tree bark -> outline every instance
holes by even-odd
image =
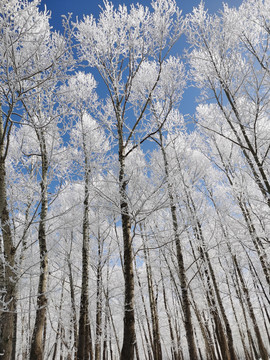
[[[48,184],[47,180],[48,172],[48,159],[44,134],[43,130],[37,131],[37,135],[40,143],[40,147],[42,164],[42,177],[40,185],[41,187],[41,209],[38,233],[39,248],[40,256],[40,272],[38,289],[37,304],[35,323],[32,337],[30,355],[30,360],[43,360],[43,333],[45,326],[46,317],[47,299],[46,295],[48,276],[48,257],[46,239],[46,224],[48,208],[48,192],[47,194]]]
[[[77,360],[83,360],[93,358],[92,344],[90,323],[89,316],[89,289],[88,291],[89,283],[89,238],[90,234],[89,223],[89,197],[90,175],[91,170],[88,163],[85,134],[83,132],[83,139],[84,159],[85,163],[84,196],[83,231],[82,259],[82,274],[81,297],[80,305],[79,326],[79,334],[78,343]]]
[[[101,358],[101,351],[102,323],[102,288],[103,284],[102,277],[102,251],[100,234],[99,233],[98,240],[98,254],[97,275],[97,279],[96,284],[97,288],[96,299],[96,329],[95,350],[95,360],[100,360]]]
[[[73,334],[74,342],[73,340],[74,352],[74,360],[78,359],[77,358],[77,347],[78,333],[77,324],[76,305],[75,295],[73,279],[72,270],[71,266],[70,253],[68,255],[67,263],[68,261],[69,277],[70,292],[71,302],[72,313],[71,316],[71,320],[73,328]],[[73,241],[73,232],[71,235],[71,241]]]
[[[235,255],[231,255],[233,256],[233,260],[237,274],[238,274],[246,300],[248,308],[248,311],[253,324],[254,331],[257,339],[259,350],[262,360],[268,360],[268,354],[263,342],[257,321],[255,315],[251,301],[249,293],[244,281],[243,276],[238,263]]]
[[[172,318],[171,314],[169,310],[167,297],[165,287],[163,274],[161,269],[160,267],[161,280],[162,284],[163,298],[164,306],[167,317],[169,327],[169,331],[170,335],[171,343],[170,349],[172,360],[179,360],[180,356],[178,354],[175,338],[173,331],[172,324]]]
[[[169,166],[167,158],[165,149],[163,144],[163,140],[161,130],[159,131],[160,139],[160,145],[163,157],[165,173],[167,183],[171,214],[172,220],[174,237],[177,255],[178,273],[181,286],[182,300],[183,309],[184,317],[184,323],[188,345],[190,360],[198,360],[194,336],[192,321],[191,311],[188,293],[187,282],[183,254],[179,234],[179,228],[177,219],[176,208],[174,201],[172,189],[172,185],[169,179]]]
[[[6,174],[5,169],[5,162],[2,156],[0,154],[0,206],[1,228],[3,239],[3,255],[0,261],[2,262],[1,267],[2,274],[1,275],[3,282],[1,280],[0,297],[1,304],[0,315],[0,353],[3,360],[9,360],[12,352],[12,344],[14,325],[13,318],[13,314],[15,306],[16,282],[16,276],[14,268],[15,262],[15,255],[12,238],[10,224],[6,193],[5,184],[6,183],[5,178]]]
[[[144,244],[144,252],[146,268],[147,280],[148,286],[148,290],[150,306],[152,323],[153,341],[153,348],[154,360],[162,360],[162,354],[161,341],[159,325],[159,321],[157,307],[157,299],[154,295],[153,282],[152,272],[149,257],[149,251],[145,246],[145,241]]]
[[[136,342],[135,330],[134,297],[134,280],[133,257],[131,231],[131,222],[127,197],[127,181],[125,178],[125,156],[124,151],[122,127],[120,122],[118,125],[119,143],[119,185],[120,205],[122,226],[124,257],[124,272],[125,290],[124,313],[124,331],[123,342],[120,360],[134,360],[135,340]]]
[[[135,271],[137,279],[139,289],[142,301],[144,315],[147,327],[148,334],[149,338],[149,341],[148,339],[144,325],[143,324],[139,327],[143,328],[145,341],[146,341],[147,349],[147,350],[150,354],[149,353],[148,357],[152,357],[152,355],[150,349],[154,350],[153,349],[153,340],[152,336],[150,323],[149,319],[149,315],[147,311],[146,305],[145,298],[143,291],[141,280],[139,274],[139,273],[136,267],[136,262],[135,265]],[[140,314],[141,316],[139,317],[142,317],[142,313]]]
[[[220,294],[215,275],[210,259],[209,255],[207,251],[205,251],[205,243],[200,222],[197,219],[197,226],[198,236],[201,240],[203,248],[202,251],[201,249],[203,258],[205,258],[208,266],[212,281],[216,296],[219,307],[225,326],[227,338],[223,342],[226,355],[227,358],[231,360],[236,360],[236,357],[234,347],[232,334],[231,327],[226,314]],[[195,211],[195,208],[193,200],[191,198],[193,206],[193,207]],[[228,344],[227,346],[227,341],[228,339]]]
[[[13,242],[10,221],[7,198],[6,187],[5,151],[4,136],[3,121],[1,111],[0,113],[0,210],[1,230],[3,242],[3,251],[1,259],[0,276],[1,280],[0,285],[0,299],[1,303],[0,314],[0,352],[2,360],[10,360],[12,353],[12,347],[14,331],[14,326],[13,315],[15,308],[16,282],[16,275],[14,267],[15,265],[15,250]]]

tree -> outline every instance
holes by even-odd
[[[52,33],[48,22],[49,12],[40,12],[38,8],[39,1],[29,2],[25,0],[15,0],[9,1],[3,0],[0,6],[1,47],[0,52],[1,73],[0,78],[1,87],[0,94],[1,111],[0,128],[0,209],[1,227],[3,239],[4,265],[3,286],[1,290],[1,305],[0,352],[6,360],[10,358],[12,349],[13,327],[12,315],[14,310],[14,300],[16,289],[15,251],[16,247],[12,235],[10,221],[6,188],[6,172],[5,165],[8,152],[10,135],[12,126],[16,123],[15,119],[21,116],[22,100],[28,98],[34,93],[39,92],[39,87],[56,80],[56,74],[60,75],[70,63],[66,39],[58,34]]]
[[[96,113],[97,109],[97,95],[95,91],[96,86],[96,82],[91,74],[86,74],[79,72],[68,80],[68,87],[63,87],[62,90],[66,95],[69,105],[73,112],[76,123],[70,134],[71,138],[71,143],[76,150],[78,158],[77,160],[82,169],[77,176],[82,172],[84,187],[83,214],[82,235],[83,233],[82,258],[82,274],[81,297],[79,323],[79,329],[77,359],[82,360],[86,358],[93,357],[91,330],[89,315],[89,272],[90,250],[89,246],[90,236],[90,211],[91,205],[90,200],[90,196],[93,180],[97,174],[101,174],[102,170],[99,165],[103,159],[103,155],[108,149],[109,144],[102,129],[94,119],[88,112]]]
[[[187,31],[189,41],[191,45],[190,60],[193,78],[196,83],[204,92],[212,95],[215,100],[217,108],[222,118],[223,126],[219,135],[239,146],[249,168],[252,176],[262,195],[266,204],[270,205],[270,185],[267,170],[270,146],[269,139],[265,137],[268,127],[266,120],[269,104],[269,70],[267,62],[269,55],[269,10],[267,2],[260,2],[246,1],[240,6],[239,10],[231,9],[226,5],[221,13],[217,16],[208,15],[202,4],[189,16]],[[212,124],[207,124],[208,128],[217,131]]]
[[[38,11],[39,1],[5,0],[0,3],[0,87],[2,117],[0,123],[0,329],[0,357],[10,360],[21,359],[135,359],[161,360],[165,358],[180,359],[235,360],[268,359],[269,327],[270,321],[268,288],[270,283],[269,256],[269,33],[269,2],[261,0],[247,0],[237,9],[226,6],[217,15],[208,15],[202,4],[183,20],[174,0],[153,0],[152,9],[138,5],[115,7],[106,0],[99,17],[87,16],[75,23],[65,22],[64,36],[52,32],[48,24],[49,13]],[[196,124],[191,129],[179,111],[181,97],[187,80],[184,67],[178,56],[170,56],[171,48],[185,29],[191,45],[184,60],[189,61],[191,85],[200,87],[202,95],[194,117]],[[72,69],[72,26],[76,31],[75,45],[80,64]],[[93,67],[101,88],[89,71]]]
[[[170,173],[170,166],[166,150],[164,135],[164,132],[169,131],[172,126],[170,123],[177,122],[182,123],[176,108],[180,101],[185,83],[185,74],[180,62],[178,64],[176,59],[170,58],[164,64],[163,71],[160,82],[157,87],[156,90],[151,99],[151,109],[152,115],[158,127],[158,136],[150,136],[160,148],[162,155],[164,169],[165,179],[167,185],[167,189],[175,243],[177,256],[178,272],[181,285],[181,289],[185,328],[189,351],[190,359],[197,359],[197,355],[192,322],[190,301],[189,299],[183,252],[181,244],[180,235],[179,222],[177,216],[177,209],[173,191],[173,186]]]
[[[269,55],[269,3],[261,1],[256,2],[247,0],[237,9],[224,5],[222,12],[214,16],[208,15],[202,4],[189,16],[188,37],[191,45],[190,60],[194,82],[202,89],[203,95],[211,94],[216,103],[199,106],[197,112],[198,123],[210,139],[215,137],[215,146],[218,151],[221,162],[221,168],[225,173],[234,193],[248,231],[258,254],[266,280],[269,281],[265,249],[261,238],[257,236],[256,224],[257,218],[264,234],[264,219],[269,210],[270,203],[269,160],[270,143],[268,134],[267,114],[269,110],[269,67],[268,63]],[[251,305],[247,288],[243,284],[242,274],[236,255],[233,254],[234,265],[248,305],[249,312],[253,322],[261,358],[266,360],[268,356]],[[228,158],[228,151],[222,149],[219,143],[226,143],[231,152]],[[238,159],[232,157],[238,152],[233,147],[239,147]]]
[[[134,346],[136,341],[135,328],[134,301],[134,282],[133,257],[131,231],[131,219],[128,198],[128,181],[125,168],[128,155],[148,138],[152,132],[156,132],[157,128],[150,128],[147,123],[147,111],[153,94],[159,82],[162,73],[163,65],[169,51],[182,32],[183,22],[174,0],[152,2],[153,12],[140,5],[131,7],[129,13],[126,6],[120,6],[116,11],[112,4],[106,1],[97,21],[93,16],[85,16],[83,20],[77,24],[78,31],[76,37],[80,44],[79,53],[81,60],[85,60],[90,66],[96,67],[107,89],[112,110],[110,118],[110,128],[118,142],[118,158],[119,170],[118,174],[119,188],[119,210],[121,215],[123,239],[124,259],[125,296],[124,313],[124,335],[121,356],[121,360],[134,358]],[[145,78],[142,87],[137,89],[135,85],[137,77]]]
[[[61,147],[61,138],[57,127],[60,117],[59,108],[55,106],[55,100],[57,96],[58,86],[54,86],[43,91],[39,90],[37,96],[32,95],[31,100],[23,100],[23,104],[25,108],[27,115],[25,119],[28,123],[28,126],[32,127],[36,136],[37,144],[37,149],[34,155],[40,158],[39,167],[37,177],[40,182],[40,209],[38,233],[38,237],[40,260],[40,271],[37,298],[37,302],[36,315],[31,344],[30,359],[43,359],[44,339],[44,334],[46,326],[47,296],[46,297],[49,270],[48,263],[47,234],[48,210],[53,193],[55,197],[60,187],[56,187],[53,192],[51,184],[57,177],[61,168],[54,166],[55,158]],[[34,156],[31,153],[26,156]],[[51,190],[51,196],[49,196],[49,190]]]

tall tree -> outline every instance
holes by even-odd
[[[126,172],[126,159],[133,149],[140,145],[149,137],[151,132],[158,131],[146,125],[147,111],[152,95],[160,80],[163,64],[172,46],[182,33],[183,22],[174,0],[161,1],[152,2],[153,12],[140,5],[132,5],[129,13],[126,6],[120,6],[116,11],[111,3],[105,1],[103,9],[97,21],[93,16],[85,16],[84,20],[78,23],[77,39],[80,44],[80,58],[86,61],[91,66],[96,67],[108,91],[111,110],[109,126],[118,142],[118,158],[119,170],[118,174],[119,190],[119,210],[121,215],[124,257],[125,301],[124,308],[124,325],[123,344],[121,354],[121,360],[127,359],[134,360],[134,348],[136,340],[135,329],[134,296],[134,279],[130,208],[128,198],[128,180]],[[137,78],[144,79],[143,84],[138,83]]]
[[[44,341],[44,336],[46,325],[47,299],[47,289],[49,269],[48,264],[47,234],[48,212],[48,208],[53,198],[62,186],[52,187],[52,182],[57,179],[57,175],[61,174],[62,178],[61,166],[56,166],[56,162],[60,160],[59,155],[62,141],[59,132],[58,125],[61,118],[60,111],[60,106],[55,104],[60,85],[56,84],[44,89],[39,89],[38,94],[32,94],[31,99],[24,99],[22,102],[26,112],[24,118],[25,122],[24,126],[28,126],[35,135],[33,139],[36,143],[36,147],[32,149],[33,153],[25,153],[25,156],[34,157],[40,159],[37,174],[37,180],[40,185],[40,200],[38,207],[40,206],[38,233],[38,238],[40,261],[40,271],[37,298],[36,316],[35,321],[31,344],[30,359],[43,359]]]
[[[73,113],[74,119],[76,122],[70,134],[71,138],[71,143],[76,150],[78,158],[74,159],[82,168],[77,175],[82,174],[84,186],[83,215],[82,232],[83,236],[82,255],[82,274],[81,297],[79,323],[78,344],[77,359],[82,360],[86,358],[93,357],[93,350],[89,312],[89,287],[90,255],[89,240],[90,242],[90,208],[91,210],[90,196],[94,177],[103,172],[99,165],[103,159],[103,155],[108,151],[109,143],[101,127],[88,112],[96,113],[97,109],[97,95],[95,91],[97,85],[92,75],[79,72],[69,79],[67,87],[63,87],[62,90]]]
[[[161,88],[152,96],[151,103],[151,110],[154,120],[159,126],[158,135],[150,137],[157,143],[160,148],[162,156],[164,168],[165,179],[167,186],[168,197],[175,243],[177,256],[178,272],[181,286],[182,302],[184,317],[184,322],[189,351],[190,359],[197,359],[197,355],[193,328],[190,302],[188,292],[187,280],[183,253],[180,236],[180,230],[175,197],[173,189],[173,185],[168,157],[166,150],[165,140],[163,132],[168,132],[172,126],[173,123],[177,123],[177,119],[181,124],[181,118],[175,109],[181,98],[185,84],[185,75],[180,63],[179,65],[174,59],[169,59],[169,61],[164,64],[164,72],[167,73],[167,79],[169,86],[166,86],[167,82],[163,83],[161,78]],[[166,67],[168,68],[166,72]]]
[[[16,245],[12,236],[6,188],[6,160],[8,152],[10,133],[15,120],[20,113],[21,105],[21,100],[30,97],[33,92],[38,92],[40,86],[54,80],[56,72],[59,72],[59,67],[61,61],[61,73],[68,63],[66,40],[58,34],[52,33],[49,24],[49,13],[38,11],[39,1],[14,0],[10,1],[3,0],[0,5],[1,16],[0,20],[1,34],[0,62],[1,71],[0,80],[1,86],[0,95],[1,109],[0,128],[1,134],[0,145],[1,149],[0,160],[0,209],[1,227],[3,239],[4,265],[3,286],[1,290],[0,351],[4,359],[9,359],[12,351],[13,325],[12,316],[14,309],[14,299],[16,288],[15,251]]]
[[[188,37],[192,50],[190,54],[190,61],[192,74],[197,86],[203,89],[204,94],[211,93],[216,102],[210,106],[216,107],[220,114],[220,118],[223,124],[222,130],[218,132],[213,123],[207,123],[207,127],[238,146],[241,151],[252,176],[267,205],[270,206],[270,183],[267,168],[269,164],[269,153],[270,147],[269,138],[264,135],[268,128],[266,120],[270,102],[268,89],[269,81],[269,66],[267,60],[270,54],[269,43],[269,8],[267,2],[255,2],[251,0],[243,3],[237,10],[224,5],[223,11],[217,16],[212,16],[207,13],[202,4],[189,16]]]

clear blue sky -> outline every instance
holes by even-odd
[[[103,6],[103,0],[41,0],[42,5],[46,4],[47,8],[52,11],[52,19],[51,23],[55,29],[59,29],[61,22],[61,15],[72,11],[74,17],[78,16],[80,20],[83,14],[92,14],[97,18],[99,11],[99,6]],[[184,14],[191,12],[193,8],[197,6],[200,2],[200,0],[176,0],[177,4]],[[225,1],[219,0],[204,0],[205,6],[211,13],[216,11],[222,8],[222,3]],[[134,1],[132,0],[112,0],[112,2],[116,7],[119,4],[124,4],[129,5],[133,3],[139,3],[149,7],[151,7],[151,0]],[[238,7],[242,2],[241,0],[228,0],[224,3],[228,3],[230,7],[234,6]]]
[[[61,27],[62,20],[61,15],[66,15],[71,12],[73,15],[74,22],[77,16],[79,20],[82,19],[83,14],[92,14],[97,18],[100,11],[100,6],[103,7],[103,0],[41,0],[41,10],[46,3],[47,9],[51,11],[51,19],[50,23],[53,27],[54,30],[60,30],[61,32],[62,26]],[[196,104],[195,99],[199,94],[198,89],[190,88],[185,91],[180,110],[183,114],[193,114],[195,110]],[[229,0],[225,1],[219,0],[204,0],[205,6],[211,14],[223,8],[222,7],[223,2],[227,3],[230,7],[238,7],[242,2],[242,0]],[[176,0],[178,7],[183,11],[183,15],[192,12],[193,7],[197,7],[201,0]],[[128,6],[133,3],[139,3],[151,8],[151,0],[144,0],[140,1],[136,0],[113,0],[111,1],[117,8],[119,4],[125,4]],[[181,53],[183,42],[173,51]],[[94,71],[94,75],[96,75]]]

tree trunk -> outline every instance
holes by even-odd
[[[208,266],[212,281],[216,296],[220,311],[225,325],[226,333],[228,341],[228,345],[227,346],[227,341],[225,338],[224,348],[226,352],[228,359],[235,360],[236,360],[236,356],[235,354],[232,334],[231,327],[226,314],[220,294],[215,275],[210,259],[209,255],[207,251],[205,251],[205,243],[200,222],[197,219],[197,226],[198,236],[201,240],[203,248],[202,251],[203,255],[203,259],[205,257]],[[195,211],[195,208],[193,200],[191,198],[193,206],[193,207]]]
[[[2,248],[1,255],[3,255],[0,260],[1,263],[0,268],[1,273],[0,278],[0,352],[2,360],[10,360],[12,353],[12,347],[14,331],[14,326],[13,315],[15,307],[15,303],[14,303],[16,292],[16,275],[14,267],[15,265],[15,249],[13,243],[10,221],[8,208],[6,188],[6,171],[5,166],[6,152],[4,138],[5,138],[4,131],[2,113],[2,106],[0,103],[0,211],[1,229],[2,237],[1,242],[3,241],[1,248]]]
[[[172,360],[178,360],[179,358],[176,345],[175,338],[173,331],[172,324],[172,317],[169,310],[168,305],[167,297],[165,287],[163,274],[161,269],[160,267],[160,271],[162,284],[163,298],[164,306],[167,317],[169,328],[171,342],[171,346],[170,347]]]
[[[91,351],[91,337],[89,315],[89,296],[88,292],[89,272],[89,233],[87,229],[86,220],[86,212],[84,215],[83,236],[82,259],[82,274],[81,297],[80,304],[79,327],[78,348],[77,355],[77,359],[80,360],[88,359],[90,355]],[[86,200],[84,204],[86,207]],[[88,217],[88,210],[87,215]]]
[[[240,336],[246,359],[249,360],[250,356],[246,345],[244,335],[239,322],[235,306],[233,300],[232,293],[227,274],[226,275],[226,282],[228,290],[231,306],[237,326]],[[224,272],[225,272],[225,270],[222,264],[220,259],[219,258],[219,262]]]
[[[77,343],[78,333],[77,324],[76,305],[75,294],[73,280],[72,270],[71,266],[70,253],[68,255],[67,263],[68,261],[69,277],[70,292],[71,302],[72,313],[71,316],[71,320],[73,327],[73,331],[74,343],[73,341],[74,349],[74,360],[78,359],[77,358]],[[73,241],[73,232],[71,235],[71,241]]]
[[[197,306],[192,290],[190,290],[192,299],[193,301],[193,305],[194,311],[196,315],[205,345],[205,354],[206,352],[207,359],[216,360],[216,358],[212,340],[210,335],[209,331],[205,325],[205,321],[203,321],[203,316],[202,318],[201,313]]]
[[[157,298],[155,298],[154,294],[153,283],[152,272],[149,257],[149,250],[147,250],[145,246],[145,241],[144,244],[144,252],[146,268],[147,280],[148,286],[148,290],[150,306],[152,323],[153,339],[153,348],[154,360],[162,360],[162,353],[161,342],[159,326],[159,321],[157,309]]]
[[[79,326],[79,334],[78,343],[77,360],[83,360],[93,358],[92,345],[91,332],[89,316],[89,289],[88,291],[89,283],[89,238],[90,234],[89,225],[89,197],[90,175],[91,170],[90,169],[87,158],[88,155],[86,151],[85,135],[83,132],[83,141],[85,168],[84,200],[83,230],[82,262],[82,274],[81,297],[80,307]]]
[[[53,353],[52,358],[52,360],[55,360],[57,355],[58,343],[59,339],[61,339],[61,345],[62,343],[61,335],[62,329],[62,311],[63,301],[64,291],[65,281],[65,277],[63,276],[61,292],[60,302],[59,309],[59,313],[57,329],[56,334],[55,340]],[[61,355],[61,350],[60,352],[60,357]]]
[[[41,187],[41,209],[39,225],[38,234],[40,257],[40,272],[38,290],[37,303],[36,316],[33,334],[32,337],[30,355],[30,360],[43,360],[43,332],[45,327],[46,315],[47,299],[46,295],[48,276],[48,257],[46,239],[46,225],[48,206],[48,195],[47,191],[48,185],[47,180],[48,162],[45,139],[42,129],[39,133],[37,130],[37,134],[40,144],[42,164],[42,177],[40,185]]]
[[[143,291],[141,280],[137,269],[136,266],[136,262],[135,265],[135,271],[137,279],[139,289],[142,301],[144,315],[147,327],[148,332],[149,340],[148,339],[145,328],[144,329],[143,322],[141,326],[143,328],[144,332],[144,338],[146,339],[147,349],[149,353],[151,347],[152,351],[153,349],[153,342],[150,324],[149,317],[146,306],[145,297]],[[142,312],[140,315],[141,315],[142,318]],[[151,357],[151,353],[150,351],[150,355]]]
[[[204,269],[203,274],[205,277],[207,286],[205,290],[206,292],[206,296],[210,314],[211,314],[214,325],[214,329],[216,338],[220,349],[221,355],[223,360],[230,360],[229,348],[227,343],[227,339],[225,335],[217,305],[215,296],[207,263],[205,254],[207,254],[200,245],[199,250],[202,261],[203,259]],[[196,234],[196,228],[195,231]]]
[[[238,198],[238,202],[245,220],[249,233],[254,245],[258,255],[262,268],[265,278],[270,290],[270,272],[269,263],[267,257],[267,255],[263,246],[260,238],[257,234],[257,232],[255,226],[252,221],[252,218],[249,210],[247,207],[247,205],[242,202],[240,198]]]
[[[14,305],[13,322],[13,334],[12,349],[12,353],[11,360],[16,360],[16,356],[17,338],[17,326],[18,320],[17,303],[17,299],[15,295],[14,300]]]
[[[252,360],[255,355],[255,359],[259,359],[259,355],[257,353],[256,346],[255,348],[254,343],[249,326],[249,322],[248,322],[246,310],[243,297],[243,292],[242,294],[239,278],[236,270],[234,266],[234,276],[231,276],[236,293],[236,295],[239,301],[242,310],[244,322],[245,326],[244,331],[247,335],[249,346],[249,351],[251,355]],[[230,246],[228,246],[230,253],[231,251]],[[231,256],[233,256],[232,254],[231,252]],[[253,357],[253,353],[254,351],[254,355]]]
[[[172,190],[172,186],[169,179],[169,165],[168,163],[165,149],[163,145],[162,133],[159,130],[160,138],[160,144],[163,157],[166,178],[167,182],[169,199],[170,203],[170,208],[172,220],[174,236],[175,243],[177,255],[178,270],[179,278],[181,286],[182,299],[184,318],[184,323],[188,345],[190,360],[198,360],[197,354],[192,323],[191,311],[188,293],[187,282],[183,254],[180,241],[178,225],[176,210],[176,205],[175,207],[174,200]]]
[[[123,141],[121,128],[119,132],[120,137],[119,142],[119,163],[120,167],[119,172],[119,185],[120,205],[122,226],[124,257],[124,270],[125,292],[124,315],[124,329],[123,342],[120,360],[134,360],[135,340],[136,342],[135,330],[134,297],[134,280],[133,257],[131,231],[131,223],[127,195],[127,182],[125,178],[125,159]]]
[[[102,258],[101,243],[100,234],[98,237],[98,254],[97,275],[97,279],[96,286],[97,284],[96,305],[96,329],[95,350],[95,360],[100,360],[101,358],[101,347],[102,325],[102,288],[103,284],[102,277]]]
[[[233,260],[236,270],[237,273],[239,277],[246,300],[250,317],[252,321],[255,334],[257,339],[259,350],[262,360],[268,360],[268,354],[263,342],[259,328],[252,305],[249,293],[244,281],[241,270],[240,269],[235,255],[233,255]]]

